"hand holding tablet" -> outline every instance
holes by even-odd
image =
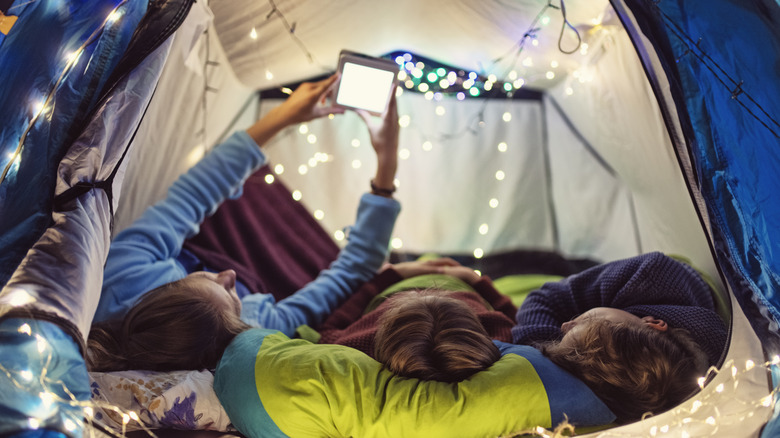
[[[361,109],[373,115],[382,115],[386,110],[391,96],[395,91],[398,81],[399,66],[394,61],[369,56],[346,50],[342,50],[339,57],[338,71],[340,76],[336,86],[335,97],[333,106],[338,107],[356,109]]]

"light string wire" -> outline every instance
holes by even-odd
[[[52,349],[48,341],[42,336],[28,323],[24,323],[17,329],[18,333],[27,335],[35,338],[38,352],[47,354],[41,357],[39,365],[41,370],[40,374],[35,381],[37,388],[23,382],[33,382],[34,377],[32,371],[26,370],[10,370],[0,363],[0,371],[13,386],[28,393],[39,390],[39,397],[43,406],[64,405],[77,408],[72,415],[66,416],[62,422],[63,427],[70,432],[74,432],[78,428],[78,423],[83,423],[89,428],[90,436],[95,436],[92,427],[96,427],[104,433],[114,437],[125,437],[128,424],[132,421],[138,424],[138,429],[147,433],[151,438],[156,438],[154,432],[146,425],[135,411],[123,409],[118,406],[91,398],[87,401],[78,400],[62,380],[53,380],[47,377],[50,367],[54,359]],[[114,412],[118,417],[117,423],[123,424],[120,432],[104,424],[95,418],[95,409],[99,409],[108,414]],[[34,431],[41,427],[48,428],[48,424],[42,423],[46,418],[29,417],[27,426]],[[67,397],[62,397],[56,392],[56,388],[60,388]],[[53,412],[62,413],[67,411],[53,408]]]
[[[776,386],[766,394],[757,399],[743,400],[726,394],[728,381],[719,383],[708,383],[715,388],[703,394],[701,392],[694,396],[689,408],[686,402],[670,410],[674,418],[661,425],[648,423],[645,436],[654,437],[663,435],[678,427],[698,427],[694,434],[685,429],[678,435],[684,438],[702,436],[700,427],[710,429],[709,436],[717,436],[723,427],[741,424],[747,419],[755,416],[757,409],[770,411],[774,409],[780,389]],[[729,373],[731,378],[731,390],[736,391],[745,375],[749,373],[756,373],[762,370],[769,372],[780,364],[780,357],[775,356],[772,360],[757,362],[751,359],[740,361],[733,359],[726,362],[721,369],[710,367],[705,375],[698,380],[699,387],[703,390],[710,377],[718,374]],[[508,437],[515,438],[533,436],[548,438],[558,438],[569,437],[577,429],[566,420],[551,430],[543,427],[515,432]],[[620,431],[619,426],[591,433],[597,438],[630,438],[636,436],[636,430]],[[724,397],[728,397],[728,402],[734,402],[741,406],[743,410],[732,410],[728,412],[719,407]],[[641,421],[653,421],[653,415],[646,413]],[[744,363],[744,367],[740,370],[736,363]],[[701,414],[694,418],[697,413]]]
[[[103,32],[108,24],[112,23],[118,19],[119,9],[126,4],[128,0],[123,0],[115,6],[102,23],[69,58],[63,70],[49,92],[40,108],[36,110],[21,137],[15,150],[11,155],[10,160],[0,176],[0,184],[2,184],[11,168],[20,156],[22,150],[27,136],[41,115],[47,112],[61,84],[79,60],[86,47],[92,44]]]
[[[775,136],[780,138],[780,133],[770,126],[756,114],[743,102],[738,97],[743,95],[768,119],[776,126],[780,128],[780,122],[771,115],[747,92],[742,87],[744,81],[737,81],[716,62],[700,47],[701,39],[694,43],[692,38],[672,20],[672,18],[663,11],[658,4],[661,0],[654,0],[652,5],[662,16],[669,29],[687,48],[686,50],[677,61],[687,54],[691,54],[697,58],[705,68],[707,68],[713,75],[726,89],[730,91],[732,100],[736,100],[739,105],[743,107],[746,111]],[[731,87],[721,78],[724,77],[731,82]]]
[[[303,53],[311,64],[315,64],[324,71],[329,70],[322,64],[321,64],[299,37],[295,33],[297,22],[290,23],[284,14],[279,9],[274,1],[275,0],[267,0],[272,9],[266,16],[264,20],[268,21],[275,15],[279,17],[283,25],[292,39]]]
[[[480,73],[485,77],[488,71],[492,70],[513,54],[513,59],[503,71],[502,77],[506,77],[516,66],[528,40],[536,38],[538,32],[542,29],[539,25],[539,21],[543,18],[549,9],[560,10],[563,21],[558,40],[558,47],[561,52],[568,55],[576,53],[579,49],[582,43],[582,39],[578,31],[568,20],[565,9],[565,0],[560,0],[560,7],[554,4],[549,0],[539,11],[531,22],[522,36],[511,48],[502,55],[492,60],[490,65],[486,68],[482,67]],[[475,135],[479,132],[479,128],[484,124],[484,113],[489,100],[488,98],[484,98],[479,108],[474,115],[470,117],[469,122],[458,132],[446,134],[440,134],[437,140],[441,142],[460,137],[467,132]],[[563,34],[568,26],[577,36],[578,41],[576,47],[571,51],[565,51],[562,47]],[[510,93],[508,97],[513,96]]]

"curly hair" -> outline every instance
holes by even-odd
[[[250,328],[236,314],[225,311],[214,305],[208,294],[186,286],[186,279],[166,284],[146,293],[129,311],[122,320],[105,321],[93,325],[87,341],[87,366],[90,371],[113,371],[135,369],[166,371],[190,369],[214,369],[228,344],[236,335]]]
[[[615,414],[620,424],[638,420],[646,413],[658,414],[677,405],[694,394],[699,388],[697,379],[705,373],[707,365],[706,355],[685,329],[671,328],[664,332],[643,325],[639,326],[605,320],[601,320],[588,326],[574,343],[563,345],[560,340],[540,345],[541,352],[552,361],[583,381]]]
[[[449,296],[446,291],[425,290],[396,293],[385,305],[390,307],[380,318],[375,340],[376,359],[397,375],[425,380],[452,382],[461,381],[490,366],[500,358],[500,352],[488,335],[474,311],[463,302]]]

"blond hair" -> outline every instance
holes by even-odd
[[[389,370],[398,375],[426,380],[453,382],[464,380],[477,372],[487,368],[500,358],[500,352],[488,335],[474,311],[463,302],[449,296],[446,291],[403,291],[392,296],[385,305],[390,307],[380,318],[375,340],[375,351],[377,360],[383,363]]]

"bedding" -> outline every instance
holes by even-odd
[[[395,376],[370,357],[356,350],[336,345],[316,345],[304,340],[292,340],[274,330],[252,329],[239,335],[228,347],[215,372],[214,389],[237,430],[250,437],[348,437],[449,436],[456,430],[459,436],[500,436],[541,426],[549,428],[567,419],[576,426],[597,426],[611,423],[616,418],[584,384],[553,364],[532,347],[496,342],[503,356],[494,365],[464,381],[455,383],[423,381]]]

